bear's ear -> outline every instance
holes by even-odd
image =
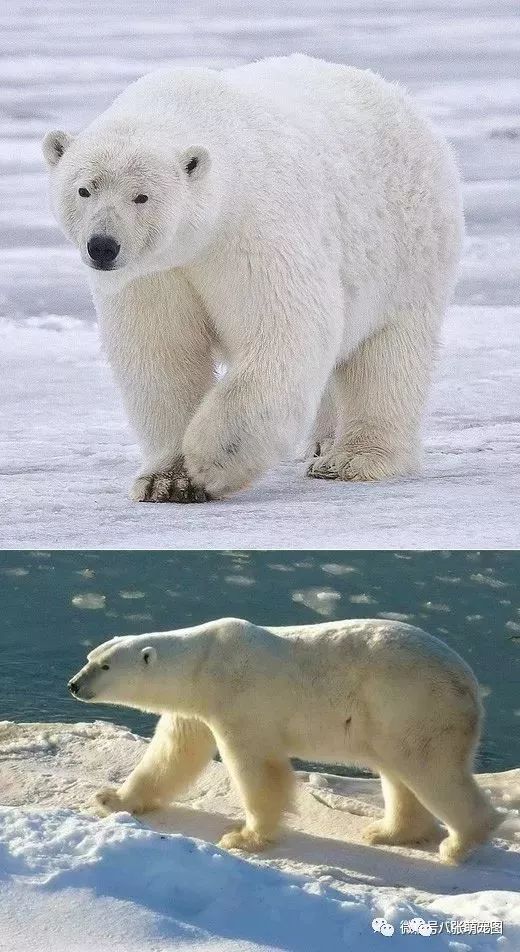
[[[184,151],[179,157],[181,167],[191,182],[204,176],[211,166],[211,158],[207,149],[202,146],[194,146]]]
[[[45,160],[50,167],[55,167],[73,140],[72,136],[66,132],[60,130],[56,130],[47,133],[44,138],[42,144],[42,149]]]
[[[156,661],[157,657],[157,652],[155,648],[151,647],[144,647],[141,652],[141,658],[144,665],[151,666]]]

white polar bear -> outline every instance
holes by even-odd
[[[244,827],[224,835],[219,845],[257,851],[274,839],[280,819],[290,800],[293,777],[289,757],[363,765],[381,774],[385,806],[384,819],[369,825],[365,834],[370,843],[400,844],[428,839],[436,830],[434,817],[444,821],[449,834],[440,845],[440,856],[447,862],[460,861],[495,828],[500,818],[474,780],[471,765],[479,737],[481,710],[477,682],[464,661],[439,640],[407,624],[377,620],[357,620],[281,628],[259,627],[243,620],[223,619],[185,630],[113,639],[92,651],[84,668],[68,683],[78,700],[125,705],[162,715],[146,754],[120,789],[101,790],[97,799],[102,811],[123,810],[140,813],[167,803],[201,771],[217,748],[243,800],[246,819]]]
[[[42,147],[51,172],[51,197],[57,217],[87,264],[104,343],[145,458],[132,495],[137,501],[202,501],[241,489],[279,459],[287,458],[310,433],[322,450],[307,472],[317,478],[359,480],[391,477],[409,471],[417,462],[419,426],[444,311],[454,283],[463,230],[459,179],[450,150],[400,90],[372,73],[297,55],[221,71],[199,68],[163,69],[145,76],[128,87],[105,112],[75,138],[61,131],[47,133]],[[223,359],[228,373],[215,380],[215,358]]]

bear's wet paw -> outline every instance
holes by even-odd
[[[200,503],[211,501],[213,497],[202,487],[193,482],[187,473],[183,461],[179,461],[166,471],[146,476],[139,477],[135,482],[130,496],[134,501],[160,503],[164,502],[185,503]]]

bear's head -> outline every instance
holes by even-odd
[[[158,648],[141,637],[117,637],[94,649],[87,657],[87,663],[68,683],[69,689],[76,699],[90,703],[112,703],[145,709],[156,700],[157,687],[154,683],[152,669],[156,668],[158,661]]]
[[[68,683],[69,689],[75,698],[85,702],[118,704],[157,714],[172,710],[201,715],[200,684],[204,662],[211,644],[212,622],[197,628],[140,635],[117,637],[95,648],[87,655],[87,663]]]
[[[76,137],[59,130],[47,133],[41,146],[49,169],[53,210],[65,233],[79,249],[83,262],[96,274],[98,287],[121,286],[137,277],[188,263],[206,246],[220,203],[211,170],[209,153],[204,146],[156,148],[142,130],[126,121],[98,121]]]

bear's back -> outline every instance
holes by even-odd
[[[463,678],[475,686],[476,682],[472,671],[460,655],[442,641],[420,628],[398,620],[382,619],[349,619],[343,621],[325,622],[312,625],[269,628],[267,630],[300,646],[303,653],[329,653],[345,660],[351,659],[374,667],[380,665],[407,666],[411,658],[449,670],[456,669]]]
[[[248,128],[277,128],[277,123],[289,120],[294,127],[308,132],[316,143],[321,135],[331,142],[337,132],[366,135],[372,122],[380,130],[387,124],[392,124],[396,111],[423,125],[400,89],[370,71],[327,62],[300,54],[285,57],[270,58],[220,71],[201,67],[163,68],[144,75],[127,87],[104,113],[105,117],[141,116],[144,122],[149,118],[189,124],[207,130],[220,123],[240,125],[242,119]]]

